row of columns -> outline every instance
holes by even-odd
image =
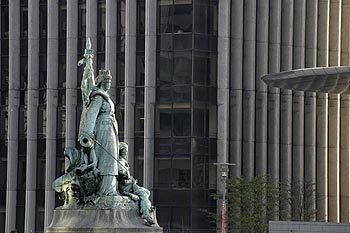
[[[39,68],[39,0],[29,0],[28,5],[28,25],[29,29],[28,40],[28,113],[27,153],[25,220],[25,232],[30,232],[35,229],[36,203],[36,185],[37,123]],[[5,233],[16,229],[17,172],[18,156],[18,126],[19,108],[20,70],[18,66],[20,62],[20,15],[20,0],[9,1],[10,21],[10,33],[9,48],[10,52],[9,85],[8,155],[6,205],[6,214]],[[59,0],[49,0],[48,5],[47,68],[47,122],[46,155],[45,206],[44,227],[51,223],[53,211],[55,207],[55,193],[52,189],[52,184],[56,176],[56,143],[58,92],[59,36]],[[66,93],[66,146],[75,146],[76,141],[77,113],[77,77],[78,13],[78,1],[67,1],[67,10]],[[111,69],[112,75],[116,75],[116,66],[117,16],[115,12],[117,5],[116,1],[106,0],[106,29],[106,68]],[[128,65],[129,77],[127,87],[134,87],[135,77],[129,73],[134,71],[136,60],[136,0],[127,2],[128,21],[127,42]],[[92,43],[96,48],[97,42],[97,0],[88,0],[86,5],[87,17],[87,27],[86,36],[91,38]],[[131,92],[126,99],[126,105],[132,110],[127,111],[129,119],[133,114],[133,104],[136,94]],[[126,131],[126,135],[131,135],[127,140],[129,144],[133,143],[133,121],[126,121],[130,124]],[[116,96],[116,79],[114,79],[111,96],[114,100]],[[155,17],[150,24],[155,25]],[[152,6],[152,15],[156,6]],[[95,62],[95,71],[98,68]],[[151,44],[155,41],[153,36]],[[147,167],[144,171],[150,171]]]
[[[225,28],[225,24],[219,23],[218,51],[218,108],[218,161],[225,161],[228,157],[231,162],[238,164],[231,170],[231,175],[236,176],[243,175],[247,177],[269,173],[273,177],[289,184],[296,183],[300,188],[299,192],[307,196],[304,205],[317,210],[317,219],[324,221],[349,221],[349,184],[349,147],[348,132],[340,129],[347,129],[349,116],[348,98],[342,95],[341,102],[338,95],[307,93],[266,87],[259,79],[263,74],[307,67],[348,65],[349,43],[346,27],[349,10],[349,1],[325,1],[321,0],[303,1],[298,0],[272,1],[235,1],[231,3],[231,14],[226,14],[226,9],[219,8],[219,21],[231,20],[230,41],[231,53],[229,62],[222,62],[226,57],[220,53],[220,48],[225,47],[225,41],[220,33]],[[224,71],[229,68],[231,72],[229,91],[230,95],[223,98],[225,92],[220,89],[222,82],[225,78]],[[315,183],[317,178],[317,207],[316,203],[316,194],[304,189],[303,184],[308,184],[307,189]],[[228,118],[222,99],[229,103],[230,109]],[[286,202],[283,207],[291,214],[292,206]],[[230,141],[230,152],[226,152],[225,139]],[[224,125],[230,125],[230,133],[226,134]],[[307,218],[316,219],[311,213],[305,213]]]

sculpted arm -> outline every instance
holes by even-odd
[[[96,120],[103,102],[102,96],[98,95],[95,95],[92,99],[86,113],[86,118],[83,126],[82,129],[81,135],[79,139],[80,144],[84,147],[90,147],[93,145],[89,145],[93,142],[89,143],[87,142],[92,140],[92,138],[96,122]]]

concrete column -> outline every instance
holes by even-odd
[[[307,189],[310,189],[312,192],[309,197],[305,201],[305,207],[306,211],[305,215],[305,219],[315,221],[316,217],[312,210],[316,210],[316,194],[315,190],[316,186],[316,94],[307,92],[305,94],[305,133],[304,131],[305,139],[304,145],[305,157],[305,181]],[[318,0],[312,0],[306,2],[306,19],[305,52],[305,67],[316,67],[317,51],[317,28]]]
[[[349,149],[350,142],[350,138],[349,134],[350,124],[349,125],[350,117],[349,119],[350,111],[350,102],[349,95],[342,95],[341,98],[340,112],[341,116],[340,129],[340,184],[340,221],[346,223],[350,222],[350,218],[349,214],[350,210],[350,203],[349,199],[350,187],[349,188],[350,163],[349,159],[350,155],[350,147]]]
[[[256,64],[255,60],[256,60],[255,54],[256,48],[256,0],[245,0],[244,3],[244,35],[243,68],[243,85],[244,89],[243,98],[243,129],[244,127],[243,136],[243,175],[247,178],[252,178],[254,175],[254,160],[255,146],[254,144],[255,138],[255,69],[253,68]]]
[[[265,83],[260,78],[268,73],[268,40],[269,32],[268,28],[269,24],[269,0],[261,0],[257,2],[257,20],[256,51],[256,95],[255,118],[255,142],[255,159],[256,161],[255,166],[257,175],[263,175],[267,174],[267,115],[267,87]]]
[[[328,202],[329,208],[329,221],[336,222],[340,222],[340,171],[339,167],[340,157],[340,127],[340,96],[332,94],[329,97],[329,114],[328,118],[329,122],[329,137],[328,141],[329,145],[329,159],[328,163],[329,177],[328,181],[329,191],[329,198]],[[340,50],[341,46],[340,42],[341,36],[341,0],[331,0],[330,9],[330,23],[329,46],[329,66],[340,66]]]
[[[340,120],[341,118],[340,127],[340,196],[340,222],[350,222],[350,198],[349,200],[350,192],[350,159],[349,161],[350,155],[350,135],[349,114],[350,116],[349,95],[341,95],[340,112]],[[341,24],[342,28],[341,33],[341,66],[350,66],[350,38],[349,34],[350,20],[350,0],[342,0],[342,7]]]
[[[280,89],[271,87],[269,87],[268,104],[268,172],[273,180],[279,181],[279,176],[280,170],[279,168],[280,146]],[[275,73],[280,71],[280,62],[281,40],[281,1],[277,0],[270,0],[269,19],[269,28],[274,29],[269,31],[269,52],[268,50],[269,59],[269,73]]]
[[[144,134],[144,186],[148,189],[153,193],[154,164],[154,129],[155,113],[156,81],[154,77],[156,77],[156,39],[157,31],[156,33],[157,11],[157,0],[146,0],[145,11],[146,11],[145,16],[145,111]]]
[[[276,182],[276,186],[278,186],[280,170],[279,172],[280,162],[279,160],[280,154],[280,89],[271,87],[268,87],[268,102],[267,106],[268,112],[268,123],[267,121],[268,129],[268,159],[267,157],[268,163],[268,173],[272,179]],[[277,0],[271,0],[269,7],[269,28],[273,28],[273,30],[269,30],[268,71],[268,73],[275,73],[280,71],[281,31],[281,1]],[[278,220],[278,207],[276,207],[275,210],[274,220]]]
[[[292,151],[292,175],[293,191],[293,195],[304,195],[303,189],[304,187],[304,92],[298,91],[294,91],[292,111],[293,111],[293,115],[292,119],[293,123],[293,128],[292,133],[293,137],[292,142],[293,142]],[[294,0],[294,21],[293,44],[293,69],[297,69],[304,68],[305,64],[305,31],[306,5],[306,1],[300,0]],[[303,203],[297,203],[297,206],[292,206],[293,210],[293,215],[297,218],[292,218],[296,220],[299,216],[299,205]]]
[[[316,139],[317,147],[317,160],[316,164],[317,172],[316,170],[317,182],[316,192],[317,198],[317,221],[328,221],[328,185],[327,187],[328,171],[327,167],[328,165],[328,149],[327,151],[328,143],[328,94],[317,94],[317,105],[316,109],[317,119]],[[328,40],[329,32],[329,0],[318,0],[318,15],[317,38],[317,66],[328,66],[328,56],[329,38]]]
[[[217,65],[218,69],[217,78],[217,87],[218,123],[217,156],[217,163],[227,163],[229,155],[229,95],[230,71],[230,8],[230,0],[223,0],[219,2],[218,9],[218,26],[219,24],[218,33],[218,56]],[[218,166],[217,171],[218,171],[217,175],[218,179],[217,186],[217,191],[222,194],[226,188],[226,184],[220,183],[221,175],[220,166]]]
[[[50,0],[47,5],[48,9],[48,19],[47,28],[48,32],[47,43],[47,101],[46,122],[47,126],[46,131],[46,152],[45,197],[45,206],[44,227],[48,227],[52,220],[53,212],[55,205],[55,192],[52,188],[52,184],[56,177],[56,142],[57,120],[57,115],[58,93],[57,89],[58,85],[58,66],[59,62],[58,55],[58,11],[59,7],[58,0]]]
[[[243,19],[244,1],[242,0],[231,1],[231,60],[230,64],[231,68],[231,72],[230,79],[231,77],[230,98],[230,138],[230,162],[237,164],[230,168],[230,174],[234,176],[242,176],[242,115],[243,109],[242,105],[243,97],[242,99],[243,77],[243,63],[242,59],[243,55]]]
[[[281,121],[280,125],[281,129],[280,134],[280,179],[283,184],[290,185],[292,180],[292,91],[288,90],[281,90]],[[281,59],[281,71],[292,70],[293,48],[293,16],[294,8],[293,10],[294,0],[287,0],[282,2],[282,18]],[[288,218],[291,212],[291,208],[290,203],[284,202],[286,203],[282,203],[281,208],[287,215],[286,217]]]
[[[77,66],[78,56],[77,58],[78,50],[77,52],[78,42],[78,1],[67,1],[67,30],[66,63],[66,140],[65,138],[66,147],[75,147],[77,139],[77,117],[76,113],[77,103],[77,83],[78,77]],[[95,46],[96,49],[96,43]]]
[[[39,6],[39,0],[29,0],[28,3],[28,98],[27,121],[27,152],[26,175],[26,189],[25,212],[25,221],[24,232],[29,233],[35,231],[36,202],[37,158],[37,126],[39,95],[38,89],[39,87]]]
[[[329,122],[329,129],[328,133],[329,137],[328,142],[328,168],[329,174],[328,181],[329,193],[328,191],[329,221],[332,222],[339,222],[340,220],[340,176],[339,172],[340,152],[339,148],[340,140],[340,133],[339,129],[340,125],[340,99],[339,95],[330,94],[329,99],[329,106],[328,104],[329,112],[328,118]]]
[[[123,77],[117,77],[117,24],[118,26],[117,15],[118,10],[117,7],[117,0],[106,0],[106,44],[105,59],[106,69],[110,70],[113,77],[112,82],[111,89],[109,90],[109,94],[111,98],[115,102],[120,102],[120,100],[115,98],[117,97],[116,90],[116,80]],[[135,19],[136,21],[136,14]],[[130,152],[129,153],[130,158]]]
[[[94,51],[96,58],[95,56],[93,67],[94,65],[95,75],[99,74],[98,73],[98,69],[96,60],[97,42],[97,11],[98,7],[97,0],[86,0],[86,37],[90,39],[92,44],[92,48]],[[114,26],[117,27],[117,25]]]
[[[8,131],[7,174],[6,205],[5,228],[5,232],[8,233],[16,228],[16,215],[17,185],[18,152],[18,124],[19,116],[20,94],[19,90],[20,86],[20,66],[19,68],[20,60],[20,0],[9,1],[9,72],[9,94],[8,117]]]
[[[137,0],[131,0],[126,2],[126,24],[125,47],[125,141],[129,146],[129,156],[128,158],[131,172],[133,175],[134,163],[134,141],[135,113],[136,91],[136,52],[136,30],[137,8]]]

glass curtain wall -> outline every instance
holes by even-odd
[[[212,165],[216,160],[216,131],[217,125],[216,112],[216,71],[217,61],[216,57],[217,29],[217,1],[167,0],[158,0],[157,73],[156,117],[155,128],[156,136],[155,152],[154,200],[158,207],[158,220],[165,229],[209,229],[216,226],[210,225],[206,215],[202,213],[199,209],[215,209],[215,203],[210,199],[210,194],[216,191],[216,168]],[[165,200],[164,196],[171,197]]]

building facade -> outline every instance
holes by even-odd
[[[95,72],[103,68],[110,69],[113,79],[110,95],[116,104],[120,138],[129,144],[129,155],[132,172],[142,185],[151,190],[153,201],[157,208],[158,221],[165,230],[215,231],[215,226],[201,209],[215,211],[217,205],[210,195],[225,189],[218,178],[215,162],[231,162],[237,165],[230,168],[230,175],[249,177],[268,174],[276,181],[316,185],[316,193],[310,203],[318,211],[314,221],[350,222],[349,178],[350,170],[350,146],[349,123],[350,105],[348,96],[307,93],[267,87],[260,79],[265,74],[307,67],[350,65],[350,0],[344,0],[137,0],[1,0],[0,71],[0,231],[8,233],[14,230],[21,232],[42,232],[51,222],[53,209],[61,204],[51,187],[53,180],[64,172],[65,162],[63,154],[64,147],[78,146],[77,137],[81,107],[80,83],[83,70],[75,64],[83,55],[86,39],[90,37],[95,54]],[[286,206],[293,215],[293,206]]]

